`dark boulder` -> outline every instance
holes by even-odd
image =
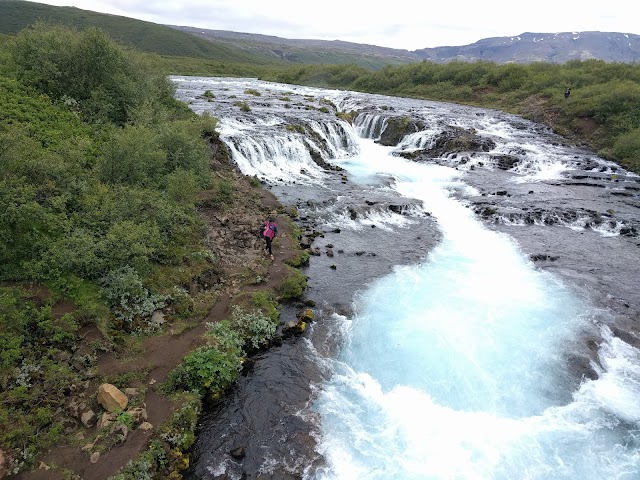
[[[441,157],[461,152],[488,152],[495,148],[496,144],[493,140],[481,136],[477,134],[475,129],[466,130],[460,127],[451,127],[439,134],[434,140],[432,147],[424,151],[428,156],[435,157]]]
[[[245,456],[246,455],[244,447],[236,447],[228,453],[232,456],[231,457],[238,461],[242,460]]]
[[[497,167],[502,170],[510,170],[520,162],[520,158],[516,156],[512,155],[492,155],[491,158],[496,164]]]
[[[387,125],[377,141],[377,143],[386,146],[396,146],[407,135],[423,130],[425,126],[422,122],[416,121],[406,116],[400,117],[392,117],[387,120]]]

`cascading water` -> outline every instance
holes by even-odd
[[[584,291],[547,271],[538,269],[511,237],[482,224],[465,198],[487,198],[465,182],[466,174],[483,169],[496,177],[501,173],[493,167],[496,156],[518,153],[526,159],[513,167],[505,181],[514,188],[528,182],[562,178],[562,172],[580,164],[576,150],[544,139],[548,132],[527,133],[520,120],[493,112],[441,104],[233,79],[178,78],[179,96],[190,101],[197,112],[211,110],[220,118],[222,135],[242,173],[260,176],[282,194],[300,198],[332,193],[334,200],[301,212],[315,217],[319,227],[339,231],[345,250],[373,235],[378,260],[392,254],[408,238],[418,252],[427,241],[423,234],[412,237],[422,219],[437,222],[438,244],[415,262],[395,267],[390,274],[362,281],[353,303],[353,314],[335,315],[325,323],[340,335],[339,355],[320,355],[317,346],[305,354],[326,368],[326,379],[315,386],[316,396],[306,409],[319,420],[317,447],[325,462],[304,468],[305,479],[579,479],[640,478],[640,351],[614,336],[608,326],[612,313],[595,305]],[[434,164],[412,162],[395,154],[431,148],[443,127],[470,129],[494,141],[494,150],[463,158],[455,154]],[[387,127],[388,101],[394,105],[394,115],[418,115],[424,128],[404,137],[396,147],[384,147],[375,142]],[[268,102],[263,97],[250,114],[240,114],[228,98],[210,106],[198,97],[206,88],[234,92],[232,98],[252,99],[241,90],[260,88],[272,93]],[[583,376],[570,359],[588,356],[587,339],[599,339],[590,365],[591,375]],[[359,111],[353,125],[318,113],[328,103],[346,112]],[[352,183],[345,187],[328,177],[323,161],[344,168]],[[410,203],[401,214],[374,208],[391,197]],[[342,289],[312,265],[311,276],[320,275],[316,289]],[[376,196],[368,211],[357,216],[353,206],[359,197]],[[278,460],[270,457],[249,479],[272,471]],[[313,103],[291,113],[292,96]],[[208,469],[240,478],[230,465]],[[612,165],[598,159],[593,169],[611,173]],[[295,190],[301,182],[317,189]],[[535,189],[552,188],[541,182]],[[534,193],[528,186],[523,199]],[[548,190],[542,200],[554,198]]]
[[[320,479],[453,478],[476,479],[554,478],[579,479],[634,478],[640,465],[640,451],[635,429],[640,418],[640,368],[634,364],[640,357],[637,351],[628,350],[620,360],[629,370],[619,368],[611,390],[608,379],[588,380],[576,390],[565,357],[581,347],[577,339],[594,328],[594,321],[603,315],[552,276],[536,270],[509,238],[485,229],[462,204],[450,198],[447,191],[455,186],[452,171],[442,167],[422,166],[388,156],[386,151],[378,163],[370,150],[356,158],[374,170],[395,176],[397,190],[408,197],[419,198],[438,220],[444,234],[441,244],[419,265],[401,267],[363,292],[357,301],[356,316],[344,320],[345,342],[339,358],[333,363],[334,377],[321,389],[316,407],[322,418],[321,451],[330,464],[309,476]]]

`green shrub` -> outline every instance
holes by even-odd
[[[236,383],[242,364],[242,356],[233,352],[222,352],[218,348],[208,345],[199,348],[187,355],[178,367],[171,371],[165,383],[164,390],[173,391],[183,390],[195,392],[202,397],[208,394],[219,394]]]
[[[137,74],[123,49],[110,39],[107,34],[94,28],[79,32],[65,26],[50,26],[39,22],[34,25],[22,30],[16,37],[10,48],[17,70],[18,78],[28,85],[32,86],[56,99],[64,100],[71,105],[76,105],[83,114],[85,119],[94,122],[112,122],[123,126],[128,119],[132,106],[139,104],[146,92],[138,87],[142,80]]]
[[[617,137],[612,150],[615,158],[619,158],[624,165],[634,171],[640,172],[640,128],[637,128],[621,135]]]
[[[306,250],[298,253],[285,261],[285,263],[295,268],[305,267],[309,265],[310,258],[310,254]]]
[[[166,154],[158,144],[158,137],[155,131],[149,127],[137,126],[128,126],[119,130],[115,130],[105,148],[105,152],[98,166],[100,179],[106,183],[145,186],[153,186],[158,184],[165,171]]]
[[[253,349],[257,349],[268,344],[272,338],[276,331],[277,323],[257,309],[252,311],[246,311],[236,305],[233,308],[230,322],[230,326],[241,335],[244,345],[248,345]]]
[[[142,318],[149,317],[156,310],[164,306],[168,298],[165,296],[151,294],[144,286],[137,272],[128,265],[123,268],[110,272],[102,279],[103,291],[106,299],[109,305],[113,310],[117,317],[125,321],[130,322],[137,318]]]
[[[288,272],[287,275],[277,289],[282,300],[291,300],[300,298],[303,294],[307,287],[307,278],[303,273],[296,269],[292,268],[288,268]]]
[[[80,382],[80,374],[69,365],[78,327],[71,313],[58,318],[53,312],[51,304],[47,303],[40,307],[35,306],[28,293],[18,288],[0,287],[0,442],[6,455],[16,460],[14,473],[32,465],[37,455],[63,439],[63,420],[58,411],[66,402],[65,389]]]
[[[265,291],[256,291],[251,296],[251,305],[260,310],[264,314],[275,324],[277,324],[280,316],[279,305],[276,299],[272,293]]]

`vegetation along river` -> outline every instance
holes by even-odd
[[[219,118],[221,135],[241,172],[258,177],[285,205],[298,207],[300,227],[312,253],[307,298],[315,302],[316,320],[301,338],[291,339],[259,356],[253,369],[228,399],[203,415],[188,477],[208,479],[272,478],[337,479],[631,479],[640,477],[640,354],[637,330],[640,313],[640,178],[578,146],[571,145],[542,126],[505,113],[450,104],[269,83],[251,79],[174,77],[178,96],[198,112]]]

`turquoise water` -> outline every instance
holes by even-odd
[[[314,408],[321,417],[320,451],[328,461],[328,466],[309,474],[309,478],[330,479],[639,479],[640,457],[637,438],[640,412],[639,352],[613,337],[598,322],[604,314],[590,305],[586,299],[550,274],[537,270],[509,237],[486,229],[461,202],[452,198],[451,192],[465,187],[457,171],[444,167],[416,164],[390,155],[390,150],[363,139],[360,155],[341,162],[355,181],[366,183],[381,175],[394,177],[396,191],[424,202],[424,208],[437,219],[444,239],[420,264],[396,268],[392,274],[373,283],[357,297],[353,318],[336,318],[345,338],[340,356],[332,361],[333,377],[321,389]],[[567,366],[567,356],[584,349],[583,334],[602,334],[598,380],[576,379]]]

